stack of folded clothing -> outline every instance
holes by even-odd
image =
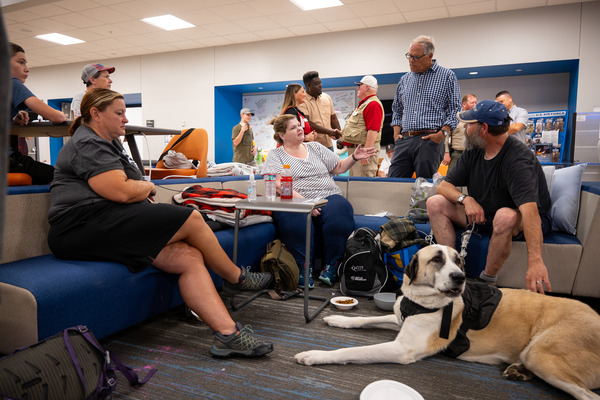
[[[208,164],[207,175],[209,177],[229,176],[257,174],[258,172],[258,168],[248,165],[242,163],[234,162],[229,163],[213,164]]]
[[[206,188],[199,185],[195,185],[186,188],[180,193],[173,196],[173,200],[177,204],[194,208],[206,215],[209,219],[225,223],[231,226],[235,226],[235,215],[236,211],[235,204],[242,199],[247,199],[247,195],[232,189],[222,189]],[[239,225],[241,227],[266,222],[272,222],[271,211],[247,210],[241,210]]]

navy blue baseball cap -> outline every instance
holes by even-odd
[[[493,100],[483,100],[470,110],[464,111],[457,113],[457,116],[460,121],[466,123],[470,123],[479,122],[488,124],[490,126],[499,126],[503,125],[508,117],[508,112],[505,106],[502,104]]]

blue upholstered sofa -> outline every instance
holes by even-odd
[[[7,353],[17,348],[35,343],[67,327],[82,324],[87,325],[100,339],[183,303],[177,285],[177,276],[166,274],[151,267],[138,274],[132,274],[122,265],[106,262],[67,261],[55,258],[48,249],[46,238],[49,227],[46,216],[50,201],[48,186],[10,187],[6,199],[6,224],[3,236],[2,260],[0,266],[0,353]],[[544,247],[544,254],[556,292],[600,297],[600,285],[596,285],[597,261],[600,257],[600,185],[583,185],[578,225],[576,235],[556,234]],[[376,230],[388,220],[384,217],[364,216],[385,211],[400,216],[407,212],[413,179],[351,178],[336,178],[336,182],[355,209],[355,227],[367,226]],[[266,244],[276,237],[276,228],[271,222],[240,228],[238,265],[258,266]],[[247,176],[183,180],[154,181],[159,186],[156,201],[170,203],[174,193],[192,184],[245,191],[247,184]],[[526,261],[524,244],[514,242],[512,253],[499,278],[500,285],[522,288]],[[487,247],[485,239],[473,238],[466,265],[473,274],[482,268]],[[231,257],[233,252],[233,229],[215,232],[221,245]],[[222,280],[213,274],[216,287],[222,287]],[[259,195],[265,190],[261,180],[257,183]],[[419,228],[429,230],[426,224]]]

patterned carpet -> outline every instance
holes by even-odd
[[[128,329],[102,341],[104,347],[118,355],[122,361],[144,375],[144,369],[155,367],[159,370],[146,385],[136,388],[130,387],[122,376],[118,376],[118,386],[113,397],[117,399],[289,399],[356,400],[365,386],[374,381],[382,379],[396,380],[412,387],[427,400],[440,399],[570,399],[568,395],[536,378],[528,382],[510,382],[501,377],[505,365],[488,365],[465,362],[437,355],[410,365],[383,364],[371,365],[331,365],[311,367],[296,364],[293,356],[298,352],[311,349],[332,349],[391,341],[397,336],[394,331],[376,330],[347,330],[329,327],[321,320],[324,316],[340,313],[351,316],[384,315],[371,300],[360,298],[358,306],[348,311],[340,311],[329,306],[314,320],[307,324],[303,315],[303,301],[300,297],[277,302],[264,295],[241,310],[232,313],[235,320],[251,324],[257,335],[274,342],[275,351],[262,359],[216,359],[211,357],[208,351],[213,339],[212,331],[203,323],[187,318],[183,308],[176,309]],[[316,285],[315,293],[328,297],[339,292]]]

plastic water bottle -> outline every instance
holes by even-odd
[[[276,197],[276,175],[273,173],[269,172],[265,172],[263,176],[264,181],[265,185],[265,199],[268,201],[274,201]]]
[[[281,176],[281,200],[291,200],[293,196],[293,180],[292,175],[290,169],[290,165],[287,164],[283,165],[284,170]]]
[[[258,165],[262,165],[262,150],[258,150],[255,157],[255,161],[256,161]]]
[[[249,202],[250,201],[255,201],[257,198],[256,187],[256,183],[255,179],[254,174],[250,174],[249,179],[248,186],[248,190],[247,194]]]

